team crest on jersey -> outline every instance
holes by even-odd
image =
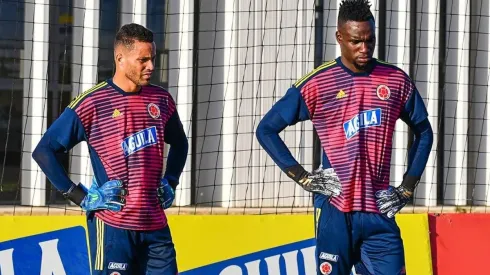
[[[347,121],[343,124],[345,134],[347,139],[349,139],[356,135],[361,129],[369,128],[370,127],[377,126],[381,125],[381,116],[382,112],[380,108],[376,108],[378,109],[373,109],[362,112],[355,116],[351,119]]]
[[[379,85],[376,90],[377,95],[379,99],[384,100],[388,100],[390,98],[391,94],[391,92],[389,88],[385,85]]]
[[[150,103],[149,105],[148,103],[147,109],[149,114],[152,118],[156,119],[160,117],[160,111],[159,107],[155,104],[154,103]]]
[[[156,127],[154,126],[145,129],[125,138],[121,144],[125,157],[127,157],[132,154],[144,148],[157,144],[157,138]]]
[[[333,269],[331,264],[328,262],[324,262],[320,265],[319,269],[320,268],[321,273],[326,275],[331,274],[332,270]]]

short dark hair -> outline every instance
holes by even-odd
[[[370,9],[371,5],[368,0],[343,0],[340,4],[338,18],[338,26],[348,21],[364,22],[365,21],[374,20],[374,17]]]
[[[154,42],[153,36],[153,32],[141,25],[135,23],[131,23],[122,26],[117,33],[115,38],[114,45],[114,49],[119,45],[123,45],[130,49],[135,41],[146,42],[150,43]]]

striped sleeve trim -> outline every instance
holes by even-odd
[[[336,64],[336,60],[332,60],[321,65],[312,71],[301,78],[295,83],[294,84],[295,87],[299,87],[312,77],[323,70],[328,68]]]
[[[94,92],[108,84],[105,81],[98,84],[84,92],[77,96],[68,106],[68,108],[74,109],[75,107],[79,105],[79,103],[83,101],[83,99],[84,99],[93,92]]]

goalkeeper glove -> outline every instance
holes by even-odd
[[[333,168],[325,169],[320,168],[316,170],[312,173],[307,172],[301,165],[297,165],[292,167],[293,168],[288,169],[287,174],[290,177],[296,182],[305,190],[309,192],[317,193],[322,194],[329,197],[333,196],[337,196],[341,194],[342,190],[341,184],[339,179]]]
[[[166,177],[163,177],[160,181],[159,187],[157,189],[157,194],[160,204],[164,210],[170,207],[171,207],[175,198],[175,190],[178,183],[176,180],[173,180]]]
[[[78,205],[87,212],[97,210],[101,210],[105,209],[115,211],[120,211],[125,204],[125,200],[124,196],[127,194],[127,190],[122,187],[122,182],[118,180],[110,180],[99,187],[94,180],[89,190],[87,190],[82,184],[74,185],[65,193],[63,195]]]
[[[122,182],[118,180],[111,180],[98,187],[97,184],[92,184],[85,197],[80,205],[85,211],[92,211],[97,210],[106,209],[114,211],[120,211],[124,205],[125,201],[124,197],[126,194],[126,189],[122,189]]]
[[[386,214],[389,218],[393,218],[410,200],[414,192],[408,190],[407,188],[401,185],[396,188],[391,186],[386,190],[380,190],[375,193],[377,199],[376,203],[378,208],[381,213]]]

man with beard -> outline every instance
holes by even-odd
[[[186,160],[188,149],[188,142],[173,99],[167,90],[149,83],[154,67],[156,51],[152,32],[139,24],[129,24],[121,27],[115,38],[114,47],[115,73],[113,77],[84,92],[74,99],[43,136],[33,153],[33,157],[51,182],[64,196],[87,212],[87,222],[91,255],[92,274],[177,274],[176,254],[164,209],[171,206],[175,196],[175,190]],[[72,182],[55,156],[58,152],[66,152],[82,141],[87,143],[95,179],[88,189],[82,184]],[[163,175],[164,142],[170,145],[166,168]]]

